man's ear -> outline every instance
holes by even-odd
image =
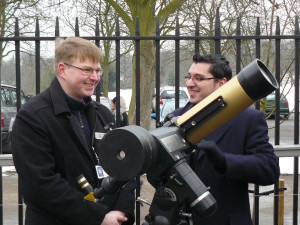
[[[66,69],[66,65],[64,63],[60,62],[58,65],[58,74],[59,78],[65,79],[66,77],[65,71]]]
[[[220,87],[227,83],[228,82],[227,78],[223,77],[222,79],[219,79],[219,85]]]

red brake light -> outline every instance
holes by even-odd
[[[4,115],[5,114],[1,113],[1,127],[4,127]]]
[[[286,101],[285,104],[285,106],[288,106],[288,101]]]
[[[163,105],[163,101],[161,96],[160,99],[160,104]]]

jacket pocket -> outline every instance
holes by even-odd
[[[74,182],[74,158],[72,154],[71,153],[63,154],[61,158],[61,162],[57,163],[58,167],[58,171],[61,175],[61,176],[67,180],[72,183]]]

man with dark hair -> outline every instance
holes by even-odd
[[[114,118],[109,109],[100,103],[94,102],[91,98],[103,72],[100,64],[102,60],[102,54],[99,48],[89,41],[78,37],[70,37],[65,40],[61,39],[57,40],[55,51],[56,78],[52,82],[50,87],[26,103],[17,114],[12,133],[12,151],[14,163],[20,180],[20,185],[26,206],[25,225],[107,225],[134,224],[135,186],[134,180],[126,185],[117,193],[104,196],[100,203],[83,199],[86,195],[76,181],[79,176],[83,174],[88,182],[94,188],[100,187],[105,175],[99,162],[100,145],[103,134],[107,131],[106,126],[114,122]]]
[[[203,219],[192,212],[194,225],[252,225],[250,210],[248,191],[248,183],[252,183],[260,185],[270,185],[277,182],[280,174],[278,160],[274,152],[272,145],[269,143],[268,130],[264,114],[256,109],[248,108],[209,135],[196,146],[198,151],[188,156],[189,164],[205,185],[211,187],[210,191],[217,202],[217,211],[211,216]],[[193,58],[193,62],[186,77],[186,84],[190,97],[190,101],[185,107],[177,109],[172,113],[175,116],[180,116],[230,80],[232,76],[232,71],[228,62],[222,55],[202,55],[196,54]]]

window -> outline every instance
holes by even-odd
[[[17,95],[16,90],[15,88],[3,87],[1,89],[1,98],[3,106],[7,106],[16,107],[17,105]],[[22,90],[21,93],[21,105],[25,104],[26,100],[25,96]]]

